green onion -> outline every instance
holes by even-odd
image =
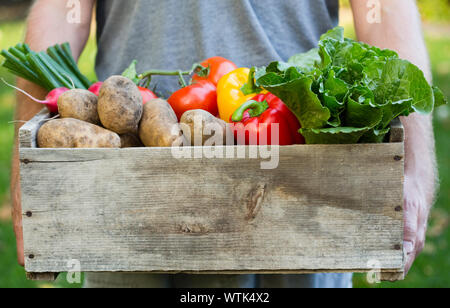
[[[23,62],[27,62],[25,54],[22,53],[19,49],[15,48],[10,48],[9,51],[10,53]]]
[[[57,70],[48,60],[45,56],[49,56],[44,53],[38,53],[37,56],[40,61],[47,69],[50,73],[50,74],[54,76],[57,81],[65,87],[70,89],[71,87],[72,89],[72,85],[68,79],[65,79],[68,77],[63,77]]]
[[[50,47],[47,51],[48,56],[53,60],[55,64],[55,67],[62,75],[70,77],[71,81],[74,83],[76,88],[86,89],[85,85],[84,85],[78,77],[78,76],[74,74],[61,57],[58,53],[55,47]]]
[[[50,74],[46,68],[42,65],[34,52],[30,52],[27,56],[28,61],[38,74],[41,79],[46,85],[45,89],[49,90],[57,88],[61,87],[60,86],[56,81]]]
[[[56,88],[64,87],[69,88],[76,87],[74,88],[86,89],[92,84],[80,71],[75,60],[74,60],[68,42],[61,45],[56,45],[48,48],[46,53],[44,52],[34,53],[27,44],[20,43],[15,46],[0,52],[0,55],[7,59],[3,62],[2,66],[15,75],[30,81],[50,91]]]
[[[35,73],[25,65],[19,61],[19,60],[6,50],[2,50],[0,54],[8,60],[2,65],[8,64],[9,68],[17,71],[22,73],[22,75],[28,76],[30,77],[26,79],[33,79],[29,81],[34,82],[39,79],[37,74]]]
[[[91,83],[80,71],[77,64],[74,59],[71,51],[69,43],[65,43],[60,46],[62,50],[65,55],[74,74],[78,76],[78,78],[82,81],[84,85],[88,88],[90,87]]]

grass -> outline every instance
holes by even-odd
[[[435,117],[435,129],[437,144],[437,152],[441,182],[441,190],[438,199],[431,216],[426,249],[422,255],[418,258],[414,267],[405,281],[394,283],[382,283],[378,285],[370,285],[366,283],[365,275],[357,274],[354,279],[355,287],[383,287],[387,288],[406,287],[445,287],[450,286],[450,231],[447,227],[449,223],[450,203],[450,146],[449,136],[450,130],[450,106],[445,106],[437,110]],[[13,119],[13,109],[15,98],[12,90],[2,85],[0,89],[0,274],[0,287],[77,287],[81,285],[70,285],[65,282],[65,274],[54,284],[26,281],[24,270],[16,264],[15,242],[10,219],[8,215],[9,209],[8,196],[11,153],[13,138],[13,125],[8,123]],[[439,35],[427,35],[427,43],[432,61],[435,84],[443,90],[446,96],[450,97],[450,36],[441,34]],[[6,48],[19,42],[23,36],[24,24],[20,22],[0,23],[0,48]],[[95,80],[95,74],[92,65],[95,59],[95,40],[91,37],[86,50],[80,60],[80,68],[90,79]],[[0,68],[0,76],[11,82],[15,81],[13,77]],[[347,27],[347,35],[353,36],[354,32],[351,27]],[[450,31],[440,31],[448,34]]]

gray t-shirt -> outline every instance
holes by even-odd
[[[246,67],[267,65],[270,61],[285,60],[297,53],[306,51],[316,46],[321,34],[338,24],[338,0],[162,0],[103,0],[98,2],[97,18],[98,24],[98,52],[96,69],[99,79],[103,80],[113,74],[121,73],[133,59],[139,60],[138,68],[140,72],[150,69],[178,69],[189,70],[194,63],[213,56],[222,56],[233,61],[240,67]],[[165,94],[175,90],[177,86],[177,78],[156,79],[159,91]]]
[[[338,25],[338,0],[102,0],[98,2],[97,16],[98,28],[98,51],[96,68],[99,79],[103,80],[112,74],[119,74],[135,59],[139,60],[138,69],[139,73],[149,69],[190,69],[192,64],[213,56],[222,56],[233,61],[240,67],[246,67],[267,65],[271,61],[286,60],[294,54],[306,51],[316,46],[321,34]],[[351,287],[351,274],[321,274],[319,275],[287,276],[247,276],[239,278],[244,282],[230,286],[301,287]],[[92,282],[103,279],[103,285],[136,284],[144,278],[131,279],[116,274],[104,279],[100,275],[92,274],[86,280]],[[168,95],[177,88],[177,78],[156,78],[158,92]],[[166,276],[148,276],[143,286],[166,286],[168,281],[173,279]],[[194,276],[183,285],[192,285],[192,279],[205,279]],[[179,280],[184,281],[186,277],[180,275]]]

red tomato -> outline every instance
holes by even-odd
[[[171,105],[177,116],[179,120],[185,112],[190,110],[194,110],[201,109],[209,112],[215,116],[218,114],[217,97],[217,92],[216,88],[214,84],[205,80],[203,80],[183,88],[175,92],[168,100],[169,104]]]
[[[210,68],[209,76],[205,77],[202,77],[197,74],[194,75],[192,79],[195,81],[207,80],[211,82],[216,86],[221,78],[225,75],[237,69],[237,66],[232,62],[222,57],[213,57],[208,59],[200,64],[206,68]]]
[[[145,104],[149,101],[153,99],[154,99],[158,98],[152,91],[146,88],[142,87],[138,87],[139,90],[143,98],[143,104]]]

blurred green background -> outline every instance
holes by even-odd
[[[450,232],[448,228],[450,208],[450,106],[445,106],[438,109],[435,113],[434,122],[441,184],[441,188],[436,205],[432,211],[425,250],[417,260],[406,280],[402,282],[370,285],[366,282],[365,275],[359,274],[355,275],[354,281],[355,287],[384,287],[388,288],[405,287],[450,287]],[[17,265],[15,243],[10,213],[11,209],[9,194],[10,162],[13,139],[13,118],[15,99],[15,92],[4,85],[0,85],[0,287],[31,287],[47,288],[58,287],[80,287],[80,285],[70,285],[66,282],[65,275],[61,275],[56,283],[49,283],[26,281],[23,268]],[[424,30],[432,64],[434,83],[443,90],[446,96],[450,98],[450,0],[418,0],[424,22]],[[0,5],[0,49],[7,48],[21,41],[24,35],[24,13],[30,1],[22,0],[8,0]],[[92,34],[87,47],[80,60],[80,66],[83,72],[91,79],[95,79],[95,73],[93,67],[96,51],[95,38]],[[347,0],[341,2],[342,6],[341,15],[341,23],[346,29],[347,36],[355,37],[352,21],[352,16]],[[0,77],[14,84],[14,78],[0,67]]]

